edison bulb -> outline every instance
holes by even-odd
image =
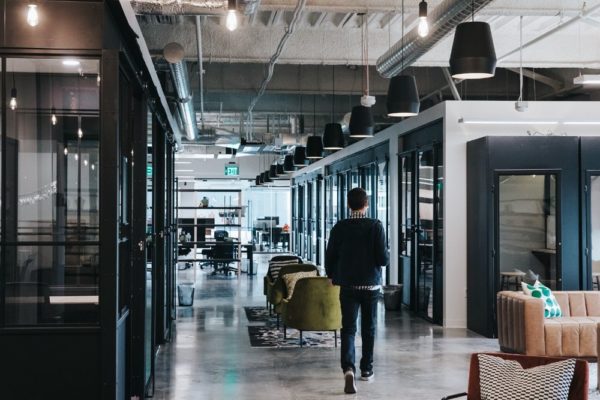
[[[57,123],[57,118],[56,114],[53,113],[51,117],[51,122],[53,126],[54,124],[54,127]]]
[[[74,160],[78,160],[79,159],[78,154],[75,154],[74,158],[76,159]]]
[[[91,169],[94,170],[95,170],[95,164],[91,164]]]
[[[81,128],[79,128],[78,131],[77,135],[79,136],[77,137],[81,139],[83,136],[83,132]]]
[[[39,21],[39,17],[37,7],[37,5],[33,4],[29,4],[28,6],[27,19],[27,23],[32,27],[34,27],[38,25]]]
[[[16,110],[17,106],[17,98],[12,96],[9,102],[9,106],[12,111]]]
[[[64,155],[67,156],[68,154],[68,149],[66,146],[64,149]]]
[[[84,160],[83,164],[84,162],[84,166],[88,166],[88,160]]]
[[[226,26],[228,30],[233,31],[238,28],[238,23],[237,14],[235,10],[228,10],[226,20]]]
[[[426,37],[429,33],[429,27],[427,19],[427,17],[419,17],[418,33],[420,37]]]

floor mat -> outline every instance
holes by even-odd
[[[272,322],[276,321],[276,314],[269,315],[269,310],[265,307],[252,307],[246,306],[244,308],[247,318],[249,322]]]
[[[274,327],[264,326],[248,326],[248,330],[250,341],[252,347],[273,348],[297,348],[301,346],[299,341],[300,335],[298,330],[287,328],[287,338],[284,339],[283,329],[278,329]],[[334,336],[334,332],[303,332],[303,347],[335,348]],[[360,345],[360,338],[357,338],[356,345]],[[340,343],[339,332],[338,333],[338,347]]]

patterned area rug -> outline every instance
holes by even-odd
[[[251,322],[276,323],[276,315],[274,314],[270,316],[267,307],[244,307],[244,308],[248,321]]]
[[[248,326],[250,342],[252,347],[271,348],[299,348],[300,344],[299,340],[300,334],[298,330],[287,328],[287,338],[284,340],[283,329],[279,330],[274,327],[264,326]],[[303,347],[334,348],[334,332],[303,332]],[[355,345],[360,345],[360,340],[358,337]],[[339,332],[338,333],[338,346],[340,345]]]

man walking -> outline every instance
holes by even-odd
[[[362,357],[360,362],[361,380],[369,380],[374,377],[373,366],[373,356],[377,303],[380,296],[382,277],[381,267],[388,264],[389,256],[386,244],[384,228],[379,220],[367,218],[368,196],[363,188],[354,188],[348,192],[347,201],[350,213],[349,219],[339,221],[331,230],[326,252],[326,272],[333,284],[340,286],[340,299],[342,314],[341,345],[341,366],[344,373],[345,393],[356,393],[355,374],[355,336],[357,328],[358,311],[361,310]]]

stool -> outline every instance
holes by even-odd
[[[521,288],[521,284],[525,275],[527,275],[523,272],[501,272],[501,281],[500,290],[510,290],[511,279],[514,283],[515,291],[519,291]]]

